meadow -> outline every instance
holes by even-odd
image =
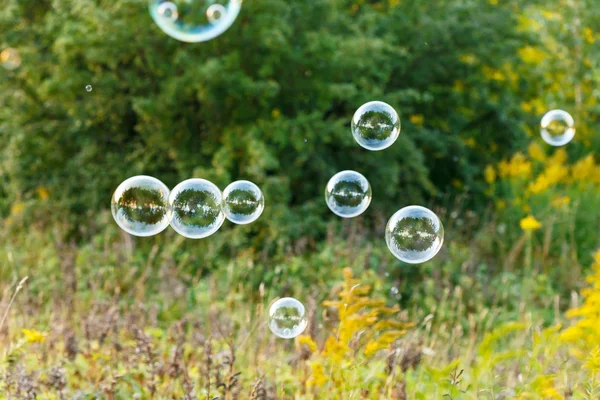
[[[340,399],[600,399],[600,70],[600,11],[593,0],[454,0],[423,2],[366,0],[246,1],[236,22],[226,33],[208,42],[191,45],[172,40],[154,25],[143,0],[10,0],[0,11],[0,48],[16,48],[23,59],[19,69],[0,69],[0,328],[0,399]],[[137,174],[155,175],[171,188],[190,176],[209,179],[222,189],[236,179],[250,179],[262,188],[266,201],[264,214],[251,225],[226,224],[212,236],[199,240],[186,239],[170,229],[145,239],[122,232],[110,216],[110,195],[121,181]],[[423,205],[437,213],[445,227],[444,247],[433,260],[417,265],[402,263],[389,252],[384,239],[385,222],[394,212],[410,203]],[[403,123],[398,142],[382,152],[360,149],[350,134],[350,118],[358,106],[375,98],[394,105]],[[328,178],[344,168],[363,172],[373,187],[373,202],[362,216],[346,220],[329,212],[322,194]],[[302,335],[289,341],[274,336],[267,325],[269,304],[285,295],[299,299],[307,308],[309,325]],[[573,142],[552,148],[539,137],[540,116],[554,107],[570,111],[578,128]]]

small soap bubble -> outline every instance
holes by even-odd
[[[345,170],[334,175],[329,181],[325,189],[325,199],[328,206],[332,212],[341,217],[346,218],[350,218],[355,217],[363,213],[369,207],[372,197],[372,192],[371,187],[367,179],[360,173],[350,170]]]
[[[285,297],[274,302],[269,309],[269,328],[275,335],[281,338],[288,339],[294,338],[301,334],[305,329],[308,322],[304,305],[299,301],[294,298],[289,297]]]
[[[554,146],[562,146],[570,142],[575,137],[574,119],[568,112],[561,110],[551,110],[542,117],[541,124],[541,131],[540,131],[542,139],[548,144]]]
[[[170,224],[173,229],[181,235],[188,238],[199,239],[207,237],[213,234],[220,228],[224,221],[225,217],[221,207],[222,199],[222,194],[218,187],[211,182],[203,179],[188,179],[178,184],[171,192],[168,199],[168,205],[172,215]]]
[[[157,25],[168,35],[178,40],[186,42],[203,42],[214,38],[226,31],[235,21],[240,11],[242,4],[242,0],[174,0],[170,1],[160,0],[149,0],[150,14]]]
[[[16,49],[12,48],[5,48],[0,54],[0,62],[5,69],[9,70],[13,70],[17,68],[21,65],[21,57],[19,53]]]
[[[408,206],[395,213],[388,221],[385,231],[385,237],[387,245],[389,249],[395,257],[404,262],[414,264],[426,262],[431,259],[438,253],[442,246],[444,237],[444,229],[442,224],[437,215],[427,208],[419,206]]]
[[[231,183],[223,192],[223,210],[227,219],[232,222],[238,224],[248,224],[259,218],[264,209],[264,197],[259,187],[250,181],[242,180]]]
[[[379,101],[372,101],[361,106],[355,113],[351,122],[351,130],[354,138],[359,145],[366,149],[375,151],[385,149],[392,145],[398,137],[400,132],[400,120],[395,110],[389,104]]]
[[[167,204],[167,200],[169,195],[169,189],[164,183],[153,177],[140,175],[129,178],[120,184],[115,191],[111,200],[111,209],[113,217],[121,229],[133,235],[142,237],[155,235],[162,231],[169,225],[170,215]]]
[[[87,85],[85,88],[87,92],[91,92],[93,89],[91,85]]]

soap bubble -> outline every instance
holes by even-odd
[[[382,150],[392,145],[398,137],[400,132],[400,120],[397,113],[391,106],[386,103],[378,101],[372,101],[361,106],[355,113],[351,122],[351,128],[354,138],[361,147],[370,150]]]
[[[568,112],[561,110],[551,110],[542,117],[541,124],[541,138],[548,144],[554,146],[561,146],[570,142],[573,138],[575,134],[574,121],[573,117]]]
[[[331,211],[340,217],[349,218],[355,217],[363,213],[368,207],[372,198],[372,193],[370,185],[368,181],[362,174],[349,170],[336,173],[329,181],[325,190],[325,196],[326,202]]]
[[[444,237],[444,229],[442,224],[437,215],[427,208],[419,206],[408,206],[396,212],[388,221],[385,231],[385,237],[387,245],[392,254],[403,262],[414,264],[426,262],[432,258],[438,253],[442,246]]]
[[[168,35],[178,40],[186,42],[202,42],[212,39],[226,31],[233,23],[239,14],[242,4],[242,0],[175,0],[171,1],[159,0],[150,0],[150,14],[158,26]]]
[[[307,323],[306,311],[304,305],[299,301],[294,298],[286,297],[278,300],[271,305],[269,312],[269,328],[275,335],[281,338],[288,339],[294,338],[299,335],[305,330]]]
[[[12,48],[5,48],[0,54],[0,62],[5,69],[9,70],[13,70],[19,67],[21,63],[21,57],[19,53],[16,49]]]
[[[241,180],[231,183],[223,192],[223,210],[227,219],[232,222],[238,224],[247,224],[252,222],[259,218],[264,209],[264,197],[259,187],[250,181]]]
[[[111,208],[112,214],[117,224],[125,231],[133,235],[145,237],[154,235],[162,231],[169,225],[170,215],[167,204],[169,193],[169,188],[156,178],[141,175],[129,178],[120,184],[115,191],[111,200]]]
[[[212,182],[202,179],[188,179],[178,184],[171,192],[168,199],[169,208],[172,213],[171,225],[174,230],[183,236],[189,238],[198,239],[208,237],[217,231],[221,226],[225,218],[224,214],[221,208],[222,198],[221,191]]]
[[[93,89],[91,85],[87,85],[85,88],[87,92],[91,92]]]

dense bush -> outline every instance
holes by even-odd
[[[323,186],[331,175],[342,169],[355,169],[368,176],[376,197],[368,215],[391,215],[399,206],[429,198],[436,193],[459,192],[451,183],[478,194],[482,192],[481,168],[520,145],[522,113],[512,87],[487,79],[480,65],[499,67],[511,63],[530,33],[518,33],[518,22],[510,7],[478,1],[419,3],[330,1],[292,2],[281,0],[248,1],[235,25],[221,37],[203,44],[184,44],[167,37],[153,24],[144,1],[10,1],[0,12],[3,45],[19,48],[24,64],[13,73],[1,72],[0,115],[2,150],[2,213],[7,216],[11,204],[38,199],[40,190],[48,192],[53,216],[68,219],[77,236],[86,235],[91,214],[107,209],[111,193],[122,180],[136,174],[154,175],[171,187],[187,177],[205,177],[223,188],[234,179],[251,179],[264,189],[269,207],[254,232],[263,232],[257,240],[322,235],[328,212],[322,200]],[[391,103],[400,112],[404,129],[396,145],[383,152],[368,152],[357,146],[349,131],[349,119],[359,105],[375,98]],[[485,148],[495,143],[496,153],[476,151],[469,142]],[[84,89],[89,83],[94,89],[89,93]]]

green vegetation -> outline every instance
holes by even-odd
[[[593,0],[453,0],[420,2],[396,0],[246,0],[237,22],[223,35],[206,43],[190,45],[172,40],[153,24],[144,0],[8,0],[0,10],[0,48],[17,48],[23,63],[14,70],[0,69],[0,336],[0,398],[77,399],[509,399],[599,399],[600,393],[600,170],[600,92],[600,10]],[[198,241],[185,239],[169,229],[152,238],[135,238],[119,230],[110,214],[110,195],[121,181],[136,174],[153,175],[172,188],[187,177],[205,178],[223,188],[236,179],[255,181],[265,194],[265,211],[255,223],[239,227],[227,222],[214,236]],[[445,246],[435,259],[422,265],[402,264],[389,253],[382,234],[388,217],[407,204],[421,204],[435,210],[445,227]],[[368,152],[353,141],[349,121],[357,107],[370,100],[384,100],[399,112],[403,128],[397,143],[382,152]],[[332,174],[351,168],[365,175],[373,187],[373,202],[364,215],[343,221],[328,210],[322,192]],[[309,326],[302,337],[287,342],[272,336],[266,324],[266,308],[279,296],[295,296],[309,311]],[[575,141],[555,150],[539,139],[539,118],[552,108],[565,108],[577,121]]]

